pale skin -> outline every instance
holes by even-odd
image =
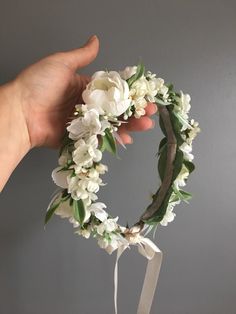
[[[54,148],[59,148],[65,130],[66,124],[73,113],[73,109],[75,105],[82,102],[82,92],[90,79],[88,76],[78,74],[78,70],[91,63],[97,56],[99,49],[99,39],[93,35],[83,47],[69,51],[56,53],[40,60],[24,70],[12,81],[0,86],[0,192],[2,190],[15,168],[23,158],[32,148],[44,146]],[[131,144],[133,141],[129,131],[144,131],[154,127],[154,121],[150,118],[156,111],[156,106],[151,103],[146,106],[146,114],[139,119],[131,118],[127,124],[123,124],[119,129],[119,134],[124,144]]]

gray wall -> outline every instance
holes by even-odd
[[[173,223],[158,230],[156,242],[164,252],[164,260],[152,313],[167,314],[236,314],[235,300],[236,296],[236,257],[235,242],[236,232],[235,179],[236,169],[235,158],[236,150],[234,142],[236,107],[236,43],[235,39],[236,21],[236,1],[156,1],[125,1],[33,0],[1,0],[0,13],[0,40],[1,44],[0,73],[0,84],[15,76],[25,66],[52,52],[74,48],[82,44],[90,34],[96,33],[101,41],[100,54],[94,63],[86,69],[86,74],[102,68],[121,69],[126,65],[133,65],[141,57],[147,67],[192,95],[192,115],[201,122],[202,131],[194,146],[197,170],[189,181],[188,190],[194,193],[194,197],[189,206],[183,205],[176,207],[177,217]],[[88,314],[93,313],[108,314],[113,313],[112,288],[114,259],[98,248],[95,241],[82,239],[75,236],[69,223],[58,218],[53,219],[45,231],[43,225],[45,210],[55,186],[51,183],[50,174],[57,161],[57,152],[46,149],[36,149],[29,153],[16,170],[1,195],[0,204],[0,314]],[[109,184],[100,192],[100,199],[112,207],[112,212],[120,216],[122,223],[133,222],[148,202],[148,195],[157,185],[156,160],[154,156],[161,137],[161,131],[157,128],[147,133],[135,134],[135,143],[124,152],[120,149],[121,161],[106,156],[110,171],[106,179]],[[121,314],[134,313],[146,261],[133,250],[122,258],[120,265],[119,309]]]

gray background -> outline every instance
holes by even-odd
[[[121,69],[125,66],[134,64],[141,58],[148,68],[167,80],[173,81],[177,89],[181,88],[192,95],[192,115],[201,122],[202,131],[195,143],[194,147],[197,170],[191,178],[187,187],[195,195],[189,206],[183,205],[176,207],[177,217],[173,223],[158,230],[156,241],[164,253],[164,261],[153,306],[152,313],[167,314],[236,314],[235,300],[236,296],[236,261],[235,238],[236,234],[235,187],[235,158],[236,150],[233,138],[235,132],[236,66],[236,1],[137,1],[21,0],[1,0],[0,15],[0,39],[1,45],[0,84],[12,78],[27,65],[52,52],[78,47],[91,35],[95,33],[99,36],[101,43],[100,53],[95,62],[84,71],[89,74],[98,69]],[[16,170],[1,195],[0,208],[0,314],[89,314],[93,313],[108,314],[113,313],[113,270],[115,255],[109,256],[97,247],[95,241],[81,238],[74,235],[70,224],[55,216],[45,231],[43,225],[45,211],[51,195],[55,188],[50,179],[50,174],[57,162],[57,152],[46,149],[35,149],[29,153]],[[111,169],[106,178],[108,185],[101,190],[100,199],[106,202],[113,213],[119,215],[122,223],[134,222],[148,202],[148,194],[155,189],[158,183],[155,154],[161,135],[159,128],[145,133],[134,135],[135,143],[126,151],[120,150],[121,160],[105,157]],[[119,314],[135,313],[146,261],[133,250],[123,256],[120,263]]]

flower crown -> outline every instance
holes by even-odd
[[[60,190],[51,201],[46,214],[45,223],[47,223],[54,213],[64,218],[68,218],[73,225],[76,233],[88,239],[91,235],[98,240],[98,245],[109,253],[121,247],[127,247],[131,244],[143,244],[138,248],[142,251],[145,247],[145,238],[140,235],[145,229],[147,233],[156,228],[159,224],[165,226],[174,219],[176,215],[173,211],[174,206],[182,201],[188,202],[192,195],[182,189],[189,175],[194,169],[192,150],[192,142],[200,130],[197,122],[189,118],[188,114],[190,109],[190,96],[181,92],[175,92],[172,85],[165,84],[163,80],[145,69],[140,63],[138,66],[126,67],[124,71],[98,71],[93,76],[82,95],[84,103],[76,105],[73,119],[67,127],[67,131],[60,151],[59,166],[52,172],[52,178]],[[104,184],[101,177],[108,169],[101,161],[104,150],[116,155],[116,140],[122,144],[117,132],[122,123],[126,123],[129,118],[133,116],[138,119],[145,114],[145,108],[149,102],[155,103],[158,108],[159,123],[164,136],[159,145],[158,154],[158,168],[161,184],[156,193],[152,194],[152,202],[134,225],[130,228],[118,225],[118,217],[114,218],[111,213],[106,211],[106,204],[97,201],[97,193]]]

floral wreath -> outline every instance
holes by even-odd
[[[128,247],[130,243],[141,244],[139,250],[145,250],[144,237],[140,234],[145,231],[148,233],[159,225],[165,226],[174,219],[176,215],[173,211],[174,206],[182,201],[188,202],[192,195],[182,189],[189,175],[194,169],[192,149],[192,142],[200,130],[197,122],[189,118],[188,114],[190,109],[190,96],[181,92],[175,92],[172,84],[167,85],[162,78],[157,78],[155,74],[145,70],[143,64],[137,66],[127,67],[122,71],[98,71],[92,77],[82,95],[84,103],[75,106],[74,116],[68,126],[59,155],[59,166],[52,172],[52,178],[60,190],[53,198],[48,208],[45,219],[46,224],[54,213],[64,218],[68,218],[76,230],[74,232],[87,238],[92,236],[98,240],[98,245],[110,253],[122,246]],[[152,196],[152,202],[138,220],[131,228],[118,225],[118,217],[114,218],[106,210],[106,204],[97,201],[97,193],[104,184],[100,177],[108,170],[107,166],[101,163],[104,150],[116,155],[116,140],[123,144],[117,132],[122,123],[127,123],[127,119],[132,116],[138,119],[145,114],[145,107],[150,102],[155,103],[158,108],[159,123],[164,136],[159,145],[158,154],[158,170],[161,181],[161,185]]]

